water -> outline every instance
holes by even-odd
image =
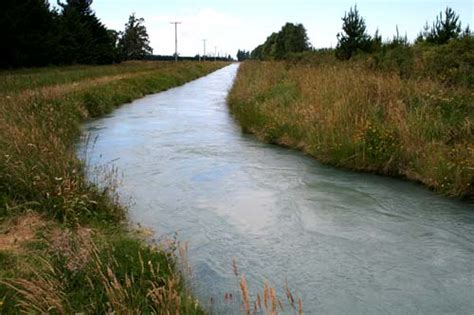
[[[210,297],[214,298],[214,311],[218,313],[239,313],[235,306],[222,303],[224,292],[238,292],[238,283],[231,268],[233,257],[251,285],[251,290],[259,289],[267,278],[276,288],[283,289],[286,278],[295,295],[302,297],[304,313],[357,314],[473,314],[474,308],[474,205],[443,198],[418,185],[394,179],[343,171],[324,166],[298,152],[258,142],[251,136],[243,135],[226,107],[225,98],[235,76],[238,65],[231,65],[208,76],[171,90],[144,98],[121,107],[108,116],[85,124],[84,133],[98,138],[88,156],[92,165],[115,164],[124,175],[120,193],[124,199],[132,199],[130,215],[132,221],[154,229],[158,235],[178,233],[180,239],[190,241],[189,259],[193,269],[196,294],[205,305]]]

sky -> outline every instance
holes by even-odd
[[[361,0],[357,1],[335,0],[169,0],[94,0],[92,7],[96,14],[107,27],[116,30],[123,30],[130,14],[135,13],[137,17],[144,17],[154,54],[169,55],[174,54],[174,26],[169,23],[175,21],[183,22],[178,27],[178,53],[183,56],[192,56],[203,53],[203,39],[206,39],[206,49],[208,54],[230,55],[235,56],[238,49],[251,50],[263,42],[272,32],[276,32],[287,22],[302,23],[307,30],[311,44],[316,48],[335,47],[337,43],[336,35],[341,29],[342,24],[341,17],[356,3],[360,13],[365,19],[369,33],[374,34],[377,28],[384,39],[390,38],[396,33],[396,25],[402,35],[406,33],[409,39],[413,40],[427,21],[431,25],[439,12],[450,6],[459,14],[463,27],[469,24],[474,30],[474,0],[446,0],[442,1],[424,0]]]

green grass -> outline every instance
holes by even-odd
[[[103,314],[113,311],[120,314],[167,314],[167,312],[185,314],[203,314],[204,312],[198,302],[191,295],[178,271],[175,252],[178,244],[174,243],[167,248],[148,246],[144,241],[122,229],[103,227],[99,229],[81,228],[72,229],[66,226],[49,221],[47,226],[36,236],[35,240],[25,244],[21,251],[14,253],[0,252],[0,260],[2,264],[0,287],[0,295],[3,299],[3,304],[0,310],[5,314],[17,314],[34,311],[44,313],[70,314],[80,312],[88,314]]]
[[[120,75],[126,73],[136,73],[157,70],[165,66],[163,63],[151,62],[135,62],[131,61],[115,65],[91,66],[80,65],[76,66],[58,66],[43,68],[28,68],[10,71],[6,70],[0,71],[0,93],[7,93],[14,94],[27,89],[33,89],[41,87],[71,83],[83,80],[115,75]]]
[[[168,313],[200,314],[202,310],[188,292],[176,264],[175,248],[160,250],[146,244],[127,230],[126,210],[113,195],[113,186],[100,189],[87,181],[84,174],[84,165],[75,155],[74,147],[80,133],[80,124],[86,119],[106,114],[119,105],[148,94],[162,91],[200,77],[222,67],[226,63],[170,62],[134,62],[118,65],[94,67],[84,66],[29,69],[0,73],[0,179],[0,223],[4,232],[0,237],[4,237],[29,213],[36,213],[45,224],[35,232],[36,236],[20,246],[0,249],[0,311],[6,314],[28,312],[75,313],[104,313],[113,311],[118,314]]]

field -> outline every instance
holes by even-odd
[[[144,231],[134,231],[128,227],[126,209],[113,193],[114,176],[110,173],[111,183],[106,189],[100,189],[85,180],[83,163],[76,158],[74,147],[80,133],[80,125],[84,120],[110,112],[117,106],[150,93],[159,92],[197,78],[218,69],[227,63],[214,63],[182,62],[177,64],[165,62],[128,62],[117,65],[101,66],[76,66],[0,71],[0,266],[0,312],[11,314],[24,312],[51,313],[118,313],[122,314],[157,313],[202,313],[201,308],[187,290],[176,259],[177,253],[184,255],[184,251],[174,239],[164,244],[146,245]]]
[[[247,61],[242,64],[234,86],[228,98],[231,110],[245,131],[253,133],[263,141],[299,149],[324,163],[348,169],[401,177],[420,182],[438,192],[449,196],[469,198],[474,198],[474,95],[472,88],[472,40],[468,39],[463,43],[456,42],[440,48],[409,47],[399,51],[389,51],[393,56],[368,56],[349,61],[336,60],[333,53],[310,53],[290,58],[285,61]]]

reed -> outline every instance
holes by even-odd
[[[263,289],[252,293],[250,291],[245,275],[239,273],[235,259],[232,260],[232,270],[239,282],[240,306],[241,313],[249,315],[263,314],[268,315],[285,314],[292,313],[301,315],[303,312],[303,303],[299,297],[297,301],[298,305],[296,305],[296,300],[288,285],[287,280],[285,283],[284,293],[286,297],[286,301],[278,296],[277,290],[266,281],[263,284]],[[233,293],[226,293],[224,296],[224,302],[229,303],[233,301]]]

